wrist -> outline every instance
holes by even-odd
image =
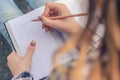
[[[24,79],[24,80],[29,78],[29,80],[33,80],[33,77],[30,73],[30,72],[25,71],[23,72],[19,74],[18,74],[12,78],[12,80],[23,79]]]
[[[73,30],[72,28],[71,34],[70,32],[69,36],[72,36],[82,33],[83,29],[77,22],[76,25],[75,25]]]

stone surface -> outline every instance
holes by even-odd
[[[14,0],[14,1],[19,8],[20,8],[23,13],[26,13],[32,10],[28,5],[29,4],[25,1],[27,0]]]
[[[11,51],[12,53],[12,50],[8,43],[7,42],[1,34],[0,35],[0,80],[11,80],[12,76],[12,75],[7,65],[7,56],[8,56]],[[24,13],[26,13],[30,11],[31,10],[25,1],[26,0],[14,0],[15,2],[18,6],[23,12]]]
[[[1,34],[0,35],[0,80],[10,80],[12,76],[12,75],[7,65],[7,56],[8,56],[11,51],[12,53],[12,50],[10,46]]]

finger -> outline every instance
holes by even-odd
[[[48,16],[51,9],[50,10],[49,4],[52,4],[48,2],[47,2],[45,6],[45,9],[42,15],[43,16]]]
[[[41,16],[38,16],[38,20],[42,21],[41,20]]]
[[[45,26],[45,32],[49,32],[50,31],[50,27],[46,25]]]
[[[14,51],[13,50],[10,54],[9,56],[8,54],[7,61],[9,61],[16,58],[17,57],[19,57],[18,53],[17,53]]]
[[[13,64],[17,64],[17,62],[19,62],[21,58],[18,54],[18,52],[17,54],[15,51],[11,52],[9,56],[7,58],[7,64],[10,69]]]
[[[46,33],[47,29],[48,26],[44,24],[43,25],[44,28],[42,28],[46,30],[45,31]]]
[[[50,27],[48,25],[48,32],[50,32]]]
[[[48,27],[45,27],[45,31],[47,34],[48,30]]]
[[[54,15],[55,11],[56,10],[50,10],[49,14],[50,16]]]
[[[29,46],[26,54],[24,57],[24,59],[28,60],[32,60],[32,56],[35,50],[36,46],[36,43],[33,39]]]
[[[54,31],[52,30],[54,29],[50,27],[50,32]]]
[[[63,26],[63,22],[59,20],[52,20],[46,17],[42,16],[42,20],[43,24],[44,24],[52,28],[56,29],[60,29],[61,26]]]
[[[48,14],[54,13],[54,10],[58,7],[58,3],[48,2],[47,2],[45,6],[45,9],[42,16],[46,16],[46,17],[50,15]]]
[[[43,25],[42,23],[42,29],[46,28],[45,27],[44,23]]]

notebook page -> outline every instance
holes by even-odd
[[[40,16],[43,11],[43,7],[41,8],[39,8],[34,11],[20,17],[9,21],[8,23],[10,28],[13,33],[14,39],[15,39],[17,44],[19,48],[19,49],[18,53],[22,56],[24,56],[24,54],[25,54],[29,44],[32,40],[35,40],[36,42],[36,50],[33,56],[32,67],[31,73],[32,73],[35,79],[36,80],[37,80],[44,77],[48,75],[52,68],[52,62],[51,64],[52,55],[57,48],[63,43],[63,41],[62,37],[60,33],[53,31],[55,32],[49,33],[51,32],[45,33],[46,32],[42,29],[41,24],[41,22],[32,22],[31,20],[35,19],[39,14]]]

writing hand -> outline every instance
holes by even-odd
[[[42,17],[40,17],[40,18],[43,23],[43,28],[47,29],[45,30],[47,31],[52,28],[55,29],[60,30],[58,31],[66,32],[64,33],[72,35],[78,32],[80,28],[81,30],[81,27],[80,26],[73,17],[69,18],[60,19],[56,20],[52,20],[48,18],[54,16],[62,16],[71,15],[70,11],[69,10],[65,5],[60,3],[56,3],[48,2],[45,6],[45,10],[42,15]]]

